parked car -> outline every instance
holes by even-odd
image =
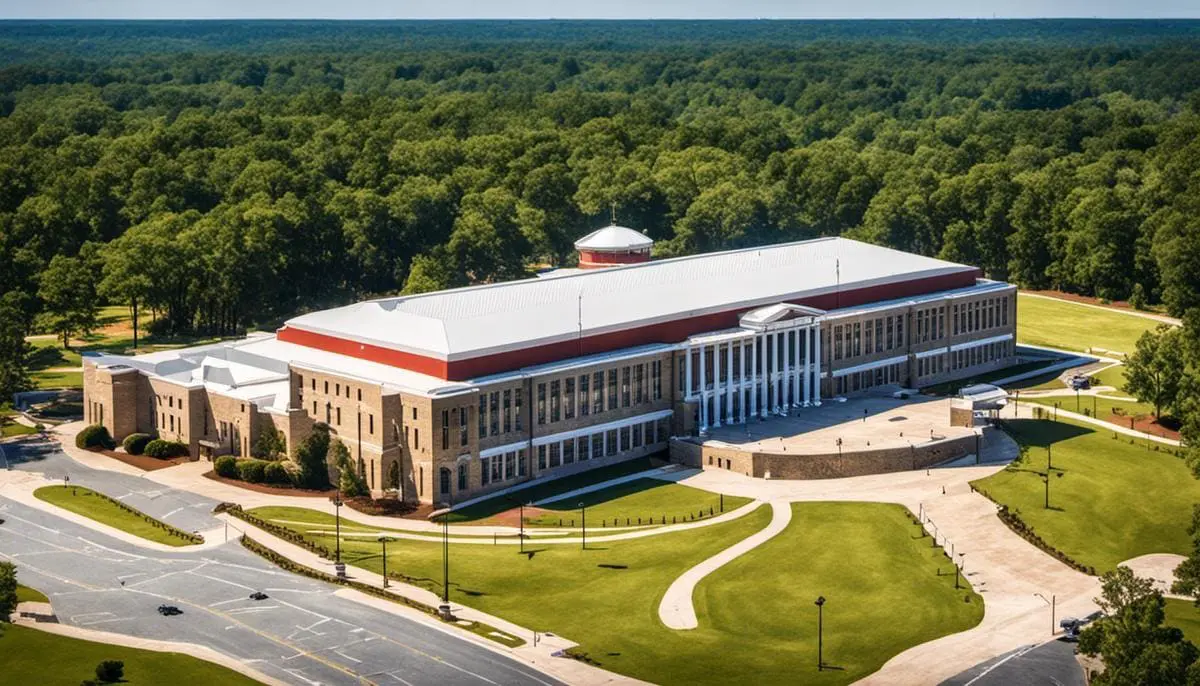
[[[158,612],[164,616],[173,616],[182,614],[182,610],[176,606],[163,604],[158,607]]]
[[[268,599],[268,595],[260,591],[257,591],[251,594],[250,594],[249,598],[253,600],[259,601]]]
[[[1071,617],[1063,618],[1059,623],[1060,627],[1063,631],[1063,638],[1068,641],[1077,641],[1079,636],[1080,631],[1083,625],[1083,620]]]
[[[1081,374],[1072,376],[1068,381],[1069,387],[1074,390],[1085,390],[1090,388],[1090,377]]]

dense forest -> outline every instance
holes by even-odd
[[[573,239],[606,222],[610,214],[656,238],[658,257],[837,234],[978,265],[992,278],[1165,308],[1176,315],[1200,304],[1200,22],[1046,20],[887,22],[0,22],[0,392],[20,386],[21,336],[36,331],[66,334],[90,327],[96,303],[128,304],[156,312],[163,332],[231,333],[309,309],[371,295],[518,278],[542,265],[569,263]]]

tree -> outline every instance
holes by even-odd
[[[95,262],[81,257],[69,257],[60,254],[55,256],[40,277],[38,295],[43,301],[44,310],[41,319],[42,327],[61,336],[64,348],[69,348],[70,338],[73,334],[89,332],[97,326],[99,310],[97,300]]]
[[[1128,567],[1121,566],[1102,575],[1102,597],[1095,599],[1106,615],[1089,625],[1080,635],[1079,650],[1085,654],[1102,656],[1106,669],[1091,682],[1101,686],[1133,686],[1141,684],[1168,686],[1199,683],[1200,669],[1195,663],[1200,652],[1191,642],[1184,640],[1181,629],[1163,626],[1165,602],[1161,593],[1154,590],[1152,580],[1137,577]]]
[[[95,672],[97,680],[101,683],[118,683],[123,679],[124,673],[124,665],[123,661],[115,660],[104,660],[97,665]]]
[[[311,433],[296,447],[296,461],[299,467],[299,477],[298,481],[301,486],[312,489],[326,489],[329,485],[326,457],[329,451],[330,435],[328,426],[322,423],[316,423]]]
[[[335,466],[339,473],[338,488],[340,493],[346,497],[364,496],[368,494],[368,490],[361,476],[354,467],[349,451],[341,440],[332,440],[329,445],[328,452],[326,459],[327,463]]]
[[[11,614],[15,611],[18,603],[17,594],[17,571],[15,565],[10,562],[0,562],[0,623],[8,622]]]
[[[1126,390],[1141,401],[1153,403],[1155,409],[1155,416],[1162,417],[1162,408],[1173,409],[1177,406],[1185,364],[1182,334],[1177,327],[1162,323],[1155,330],[1144,332],[1138,339],[1135,351],[1126,357]]]
[[[29,389],[30,381],[27,366],[27,360],[31,347],[25,339],[26,333],[20,303],[22,294],[16,291],[11,291],[0,296],[0,399],[12,399],[12,394]]]
[[[275,460],[286,454],[286,442],[283,433],[272,425],[266,425],[259,433],[251,450],[252,456],[262,459]]]

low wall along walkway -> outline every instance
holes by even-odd
[[[673,439],[670,444],[670,458],[672,462],[704,469],[722,469],[759,478],[786,479],[827,479],[920,469],[963,457],[974,452],[977,438],[972,435],[916,443],[910,446],[818,454],[803,454],[761,450],[751,450],[710,442],[701,444],[689,439]]]

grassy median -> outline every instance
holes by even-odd
[[[172,527],[139,512],[131,512],[121,507],[109,498],[90,489],[78,486],[53,485],[41,487],[34,492],[35,497],[56,506],[106,525],[151,541],[177,547],[191,545],[201,541],[187,538],[188,534],[177,530]]]
[[[259,683],[232,670],[183,654],[151,651],[105,644],[52,634],[24,626],[6,625],[0,630],[0,672],[7,683],[46,686],[77,686],[86,680],[94,680],[96,665],[105,660],[120,660],[124,662],[124,679],[121,683],[127,686],[176,686],[180,684],[215,684],[239,686],[248,686]]]
[[[1027,459],[973,484],[1016,514],[1050,545],[1087,567],[1094,567],[1098,574],[1115,568],[1121,562],[1148,553],[1190,553],[1192,541],[1186,532],[1194,503],[1200,502],[1200,481],[1194,478],[1184,461],[1162,446],[1158,451],[1141,439],[1130,445],[1130,438],[1105,429],[1066,421],[1021,419],[1007,421],[1014,439],[1028,448]],[[1042,475],[1046,472],[1048,447],[1054,470],[1050,485],[1050,509],[1045,509],[1045,486]]]

